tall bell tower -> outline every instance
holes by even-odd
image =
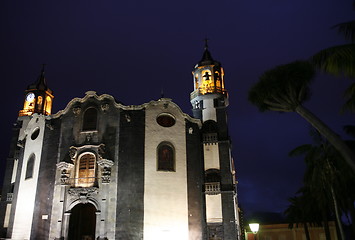
[[[35,113],[46,115],[50,115],[52,107],[53,93],[48,87],[45,78],[45,72],[44,70],[45,64],[43,64],[40,76],[38,77],[37,81],[27,87],[25,91],[25,97],[24,102],[23,109],[19,111],[19,116],[29,116]]]
[[[12,151],[12,155],[8,159],[8,163],[12,168],[6,178],[4,186],[13,198],[6,202],[6,209],[3,216],[5,216],[3,226],[6,230],[7,238],[16,239],[39,239],[33,235],[37,231],[32,231],[32,227],[38,224],[38,209],[43,199],[49,200],[49,197],[41,198],[41,194],[50,192],[50,187],[52,183],[44,176],[53,170],[49,168],[43,168],[48,161],[51,158],[46,156],[48,152],[48,145],[55,144],[56,140],[45,140],[51,133],[51,127],[46,126],[47,121],[46,116],[51,114],[53,96],[45,81],[44,64],[37,81],[27,87],[25,94],[23,109],[19,111],[19,118],[17,119],[15,140]],[[39,191],[37,186],[47,186]],[[46,213],[43,214],[44,218],[48,217],[48,213],[45,209]],[[43,229],[45,224],[41,222]]]
[[[225,88],[224,75],[224,71],[220,63],[214,60],[208,48],[208,43],[206,39],[204,52],[201,60],[195,66],[192,72],[193,77],[194,89],[190,96],[194,118],[200,118],[202,122],[202,132],[204,163],[204,185],[206,217],[206,221],[208,232],[208,239],[221,239],[226,240],[239,239],[240,234],[238,216],[237,197],[234,164],[231,154],[231,145],[228,131],[227,118],[228,94]]]

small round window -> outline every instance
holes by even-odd
[[[164,113],[165,114],[160,114],[157,118],[157,120],[156,118],[158,124],[164,127],[170,127],[174,125],[176,121],[175,122],[175,118],[172,115]]]
[[[37,128],[32,132],[31,137],[31,139],[34,140],[39,136],[40,130],[41,129]]]

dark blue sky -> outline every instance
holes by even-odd
[[[229,118],[230,132],[233,142],[233,156],[236,164],[239,200],[247,214],[253,211],[272,211],[283,212],[287,204],[287,198],[292,196],[301,185],[304,165],[302,159],[288,157],[288,152],[299,145],[310,142],[308,124],[294,113],[261,113],[247,101],[248,90],[264,71],[277,65],[300,59],[306,59],[321,49],[346,42],[335,30],[329,28],[335,24],[353,19],[355,12],[351,9],[352,1],[348,0],[271,0],[169,1],[150,1],[134,0],[128,1],[102,0],[23,1],[4,0],[0,2],[0,75],[3,93],[0,158],[5,161],[8,151],[12,124],[22,106],[24,97],[23,93],[29,83],[34,82],[39,74],[42,63],[47,63],[46,76],[49,87],[54,91],[54,113],[61,109],[74,97],[83,97],[86,90],[96,90],[98,94],[107,93],[127,105],[141,104],[160,97],[161,89],[180,106],[184,112],[191,113],[189,95],[193,88],[191,69],[200,60],[203,50],[203,40],[206,36],[210,39],[209,46],[213,57],[222,63],[226,73],[225,80],[230,97]],[[340,133],[342,125],[354,123],[352,114],[339,115],[339,109],[344,101],[342,94],[351,81],[343,78],[336,78],[320,74],[312,86],[313,97],[305,104],[328,124]]]

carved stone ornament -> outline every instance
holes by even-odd
[[[129,114],[125,114],[126,123],[127,122],[131,122],[131,118]]]
[[[101,105],[101,109],[104,113],[105,112],[109,110],[109,104],[107,103],[105,103]]]
[[[22,140],[18,140],[17,142],[17,146],[21,148],[24,148],[26,140],[24,139]]]
[[[68,189],[68,194],[75,197],[79,197],[81,199],[87,198],[94,195],[98,194],[98,188],[96,187],[89,187],[85,188],[72,188]]]
[[[103,184],[107,184],[110,183],[111,176],[109,175],[102,175],[101,178]],[[108,173],[111,174],[111,172]]]
[[[56,165],[58,170],[62,171],[61,172],[60,179],[60,184],[63,185],[70,185],[70,174],[71,170],[74,166],[73,164],[65,162],[61,162]]]
[[[54,128],[52,124],[48,123],[47,122],[46,126],[48,129],[53,130],[54,130]]]
[[[103,159],[105,152],[105,144],[100,144],[98,150],[99,159]]]
[[[69,154],[70,158],[74,161],[75,158],[77,154],[77,148],[73,146],[71,146],[69,150]]]
[[[90,131],[89,133],[85,133],[86,137],[86,142],[89,143],[90,143],[90,142],[93,137],[93,135]]]
[[[102,183],[110,183],[111,175],[111,167],[113,166],[114,162],[111,160],[106,159],[102,159],[98,161],[97,160],[97,164],[102,168],[101,173],[101,177]]]
[[[75,166],[71,163],[64,162],[60,162],[56,164],[57,168],[57,169],[61,170],[65,170],[69,171]]]
[[[114,164],[115,163],[111,160],[105,159],[100,159],[102,160],[98,160],[97,163],[100,167],[104,168],[107,167],[111,168]]]
[[[81,107],[77,106],[78,107],[73,107],[72,112],[73,110],[74,115],[77,116],[79,115],[81,111]]]

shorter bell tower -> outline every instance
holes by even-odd
[[[35,113],[46,115],[50,115],[52,107],[53,93],[48,87],[45,78],[45,72],[44,70],[45,64],[43,64],[40,76],[38,77],[37,81],[27,87],[25,91],[25,97],[24,102],[23,109],[19,111],[19,116],[29,116]]]

